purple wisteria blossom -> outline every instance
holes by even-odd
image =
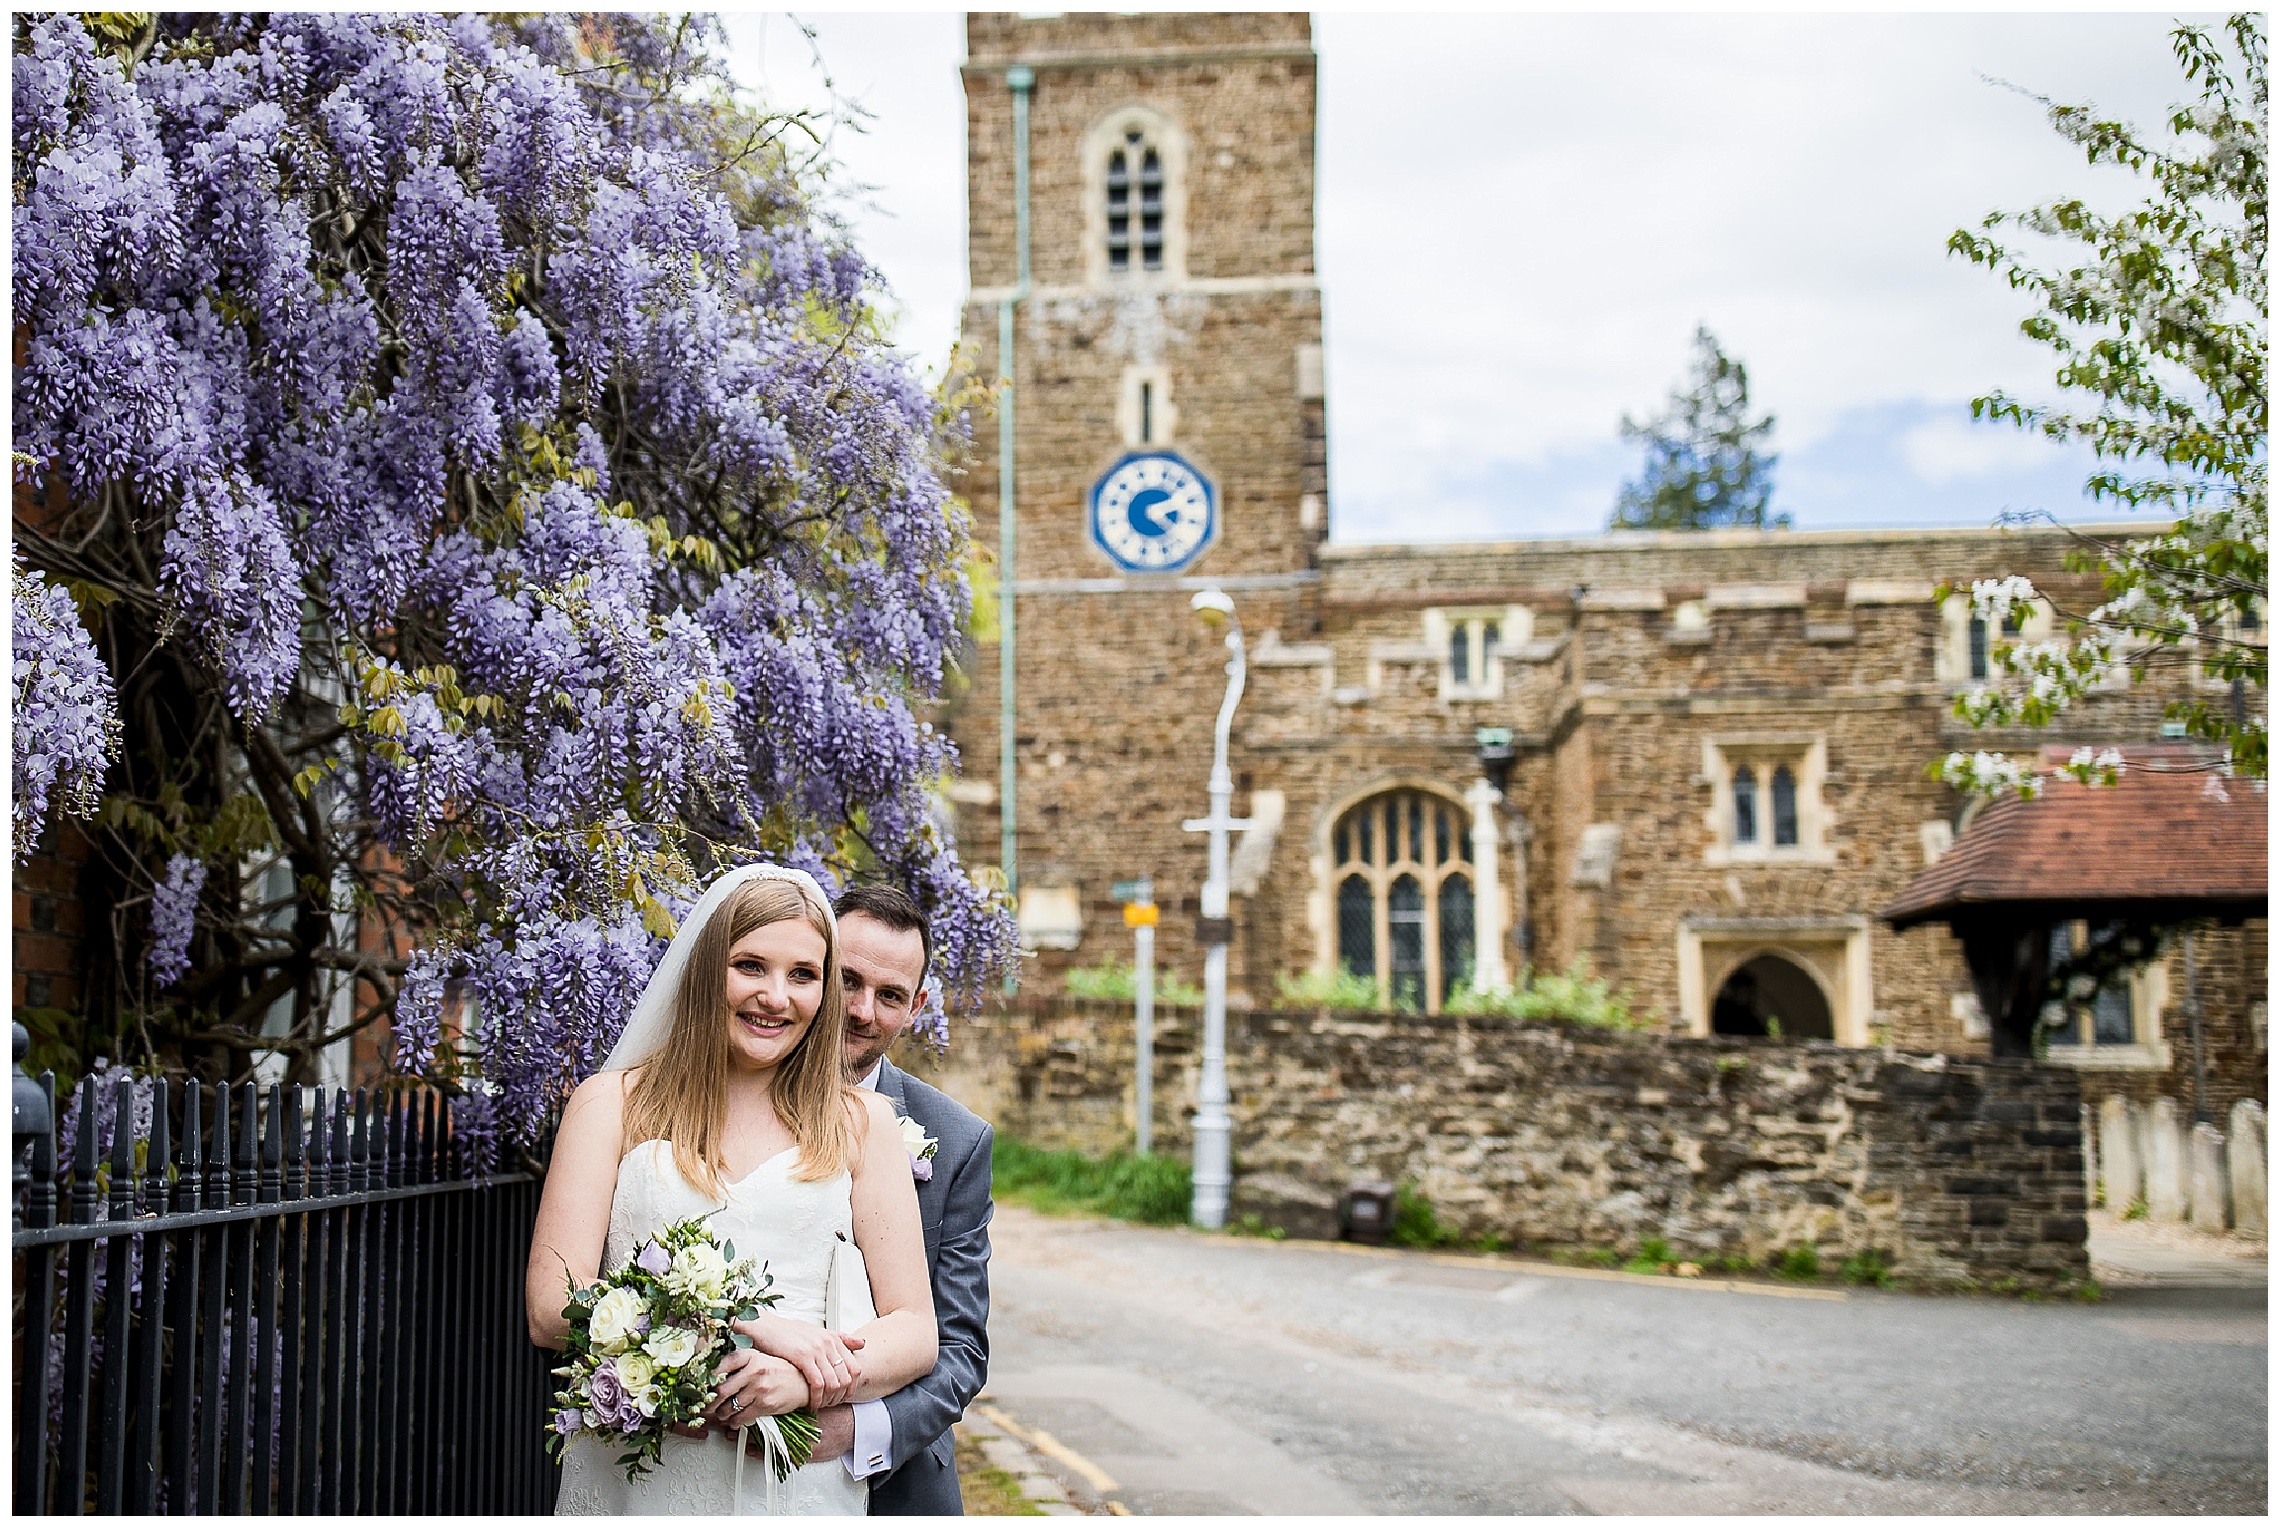
[[[12,826],[15,857],[19,864],[34,850],[51,811],[84,817],[94,811],[109,760],[116,750],[120,727],[112,681],[67,592],[22,567],[19,555],[12,552],[12,759],[13,769]]]
[[[970,610],[968,522],[938,468],[963,428],[877,336],[874,276],[783,151],[787,124],[731,91],[710,21],[630,15],[201,14],[23,17],[13,67],[17,470],[50,485],[42,517],[18,516],[16,745],[19,852],[52,812],[102,806],[104,895],[153,898],[146,964],[165,987],[180,980],[194,905],[216,969],[140,1020],[162,1047],[214,1032],[257,1034],[284,977],[300,1028],[259,1043],[305,1055],[348,995],[359,1022],[390,1021],[400,1068],[467,1079],[456,1117],[467,1151],[528,1138],[607,1051],[674,925],[718,868],[760,855],[813,870],[833,889],[858,872],[900,879],[929,907],[953,1003],[975,1003],[1015,959],[1008,909],[963,866],[930,794],[959,761],[925,717],[951,676]],[[92,643],[56,581],[101,604]],[[90,1008],[127,1002],[125,979],[91,982]]]
[[[158,986],[163,989],[176,983],[188,970],[197,903],[209,875],[206,864],[179,853],[169,860],[164,875],[152,893],[148,963]]]

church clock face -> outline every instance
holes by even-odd
[[[1212,482],[1183,457],[1165,450],[1127,454],[1099,479],[1090,495],[1088,519],[1090,537],[1121,570],[1144,573],[1177,571],[1187,566],[1210,544],[1216,533],[1216,492]]]

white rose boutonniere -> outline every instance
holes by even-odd
[[[926,1134],[925,1129],[912,1118],[904,1116],[897,1118],[902,1142],[910,1161],[914,1178],[920,1181],[930,1181],[932,1174],[932,1161],[938,1150],[938,1140]]]

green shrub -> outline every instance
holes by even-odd
[[[1840,1277],[1848,1283],[1881,1288],[1890,1287],[1893,1282],[1889,1255],[1880,1249],[1871,1248],[1855,1253],[1846,1259],[1840,1268]]]
[[[1811,1280],[1820,1277],[1820,1265],[1817,1251],[1812,1245],[1798,1244],[1779,1254],[1773,1261],[1772,1270],[1781,1277],[1799,1280]]]
[[[1291,1006],[1356,1011],[1384,1011],[1388,1006],[1381,988],[1373,979],[1357,975],[1341,968],[1329,973],[1309,972],[1296,976],[1284,973],[1277,976],[1277,994],[1280,1001]]]
[[[1046,1212],[1082,1212],[1153,1224],[1179,1224],[1187,1220],[1192,1194],[1189,1165],[1171,1156],[1119,1153],[1102,1160],[1074,1151],[1046,1151],[1000,1135],[993,1146],[993,1190],[999,1197],[1019,1201]]]
[[[2141,1196],[2132,1199],[2125,1209],[2121,1218],[2127,1221],[2139,1221],[2147,1219],[2149,1215],[2149,1207],[2146,1199]]]
[[[1462,1239],[1460,1232],[1440,1223],[1429,1200],[1410,1182],[1397,1186],[1392,1224],[1387,1239],[1395,1245],[1427,1249],[1457,1245]]]
[[[1657,1274],[1675,1261],[1668,1243],[1659,1237],[1645,1239],[1634,1257],[1625,1265],[1627,1272]]]
[[[1134,963],[1111,958],[1096,966],[1073,968],[1065,974],[1064,989],[1072,997],[1131,1001],[1136,996],[1136,969]],[[1175,973],[1160,967],[1155,971],[1154,994],[1156,1002],[1169,1005],[1200,1005],[1203,1000],[1202,990],[1185,982]]]
[[[1560,1019],[1603,1028],[1632,1029],[1653,1027],[1647,1022],[1633,1017],[1624,998],[1610,992],[1605,982],[1591,978],[1588,958],[1579,956],[1564,973],[1539,973],[1524,968],[1518,981],[1506,987],[1476,988],[1467,980],[1455,986],[1443,1010],[1452,1014],[1505,1016],[1527,1019]]]
[[[1244,1237],[1253,1237],[1275,1241],[1284,1240],[1287,1234],[1283,1227],[1267,1225],[1257,1213],[1246,1213],[1226,1227],[1229,1234]]]

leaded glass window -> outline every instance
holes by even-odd
[[[1379,794],[1349,809],[1332,827],[1330,843],[1335,863],[1337,958],[1340,969],[1375,982],[1397,1007],[1438,1012],[1457,982],[1468,979],[1473,968],[1475,899],[1470,873],[1470,813],[1460,802],[1434,791],[1403,789]]]
[[[1156,148],[1147,144],[1144,134],[1136,130],[1127,133],[1123,143],[1109,154],[1105,187],[1107,223],[1106,247],[1110,271],[1122,273],[1133,269],[1134,250],[1138,250],[1140,269],[1160,272],[1164,262],[1165,181],[1163,158]]]

